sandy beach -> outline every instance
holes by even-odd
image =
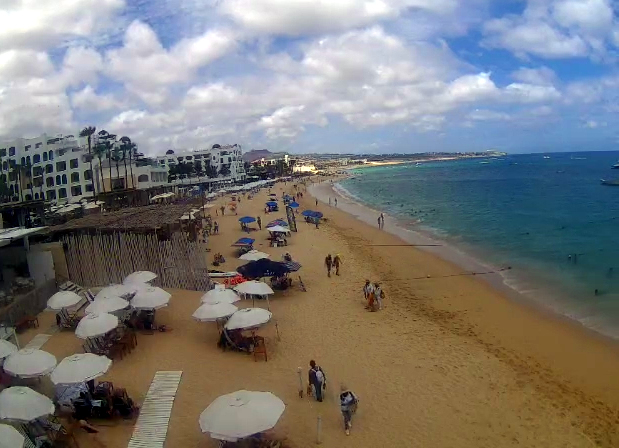
[[[286,251],[304,266],[299,273],[308,291],[300,290],[297,274],[292,289],[276,293],[270,304],[281,337],[278,341],[274,322],[258,333],[267,337],[268,363],[240,353],[221,352],[216,346],[218,336],[215,324],[194,322],[190,316],[199,305],[200,292],[172,290],[171,306],[157,312],[158,323],[167,325],[173,331],[139,336],[137,350],[117,362],[103,379],[125,388],[140,403],[156,370],[183,370],[183,374],[172,413],[166,447],[213,447],[217,445],[199,430],[198,417],[215,397],[240,389],[272,391],[288,405],[276,429],[294,447],[315,447],[317,415],[322,415],[324,447],[567,447],[619,447],[619,351],[617,345],[574,324],[512,300],[488,283],[472,276],[458,276],[463,270],[438,256],[406,245],[403,240],[322,202],[317,206],[327,219],[318,229],[298,219],[299,232],[290,236],[288,248],[269,248],[266,230],[252,232],[256,247],[278,261]],[[216,216],[221,234],[210,237],[208,259],[219,251],[227,258],[222,270],[233,270],[244,262],[234,257],[231,243],[244,235],[237,220],[241,215],[261,216],[263,224],[286,213],[263,214],[267,191],[263,191],[251,200],[242,200],[237,215]],[[298,397],[297,367],[302,367],[305,382],[309,359],[315,359],[326,372],[328,384],[326,400],[321,403]],[[344,434],[337,396],[340,382],[345,382],[361,399],[350,437]],[[127,446],[134,422],[113,423],[93,422],[103,428],[99,438],[109,447]],[[364,308],[362,289],[365,278],[381,282],[387,295],[383,312],[369,313]],[[80,351],[81,342],[71,331],[54,334],[43,348],[60,358]],[[327,277],[323,262],[328,253],[340,255],[344,262],[341,276]],[[52,326],[53,313],[42,313],[40,333]],[[273,193],[294,192],[291,183],[275,185]],[[301,203],[303,208],[315,208],[314,198],[307,193]],[[325,183],[316,190],[322,198],[330,196],[330,184]],[[19,338],[23,345],[35,334],[33,330]],[[80,446],[89,446],[87,438],[80,437]]]

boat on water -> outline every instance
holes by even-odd
[[[611,180],[607,180],[601,179],[601,183],[602,185],[613,186],[619,186],[619,179]]]
[[[550,156],[543,156],[544,159],[550,159]]]
[[[611,169],[619,169],[619,160],[618,162],[613,165],[612,165]]]

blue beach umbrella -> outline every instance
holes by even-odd
[[[304,210],[301,214],[304,216],[308,217],[312,217],[315,212],[311,210]]]
[[[266,203],[267,206],[272,207],[276,207],[278,206],[277,202],[273,201],[270,201]]]
[[[300,205],[296,202],[292,202],[288,205],[292,208],[298,208]]]
[[[239,222],[244,223],[242,224],[247,224],[255,222],[257,220],[253,217],[249,216],[247,216],[239,218]]]
[[[243,247],[252,246],[255,240],[251,238],[242,238],[233,243],[232,246],[239,247]]]

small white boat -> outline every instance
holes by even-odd
[[[611,169],[619,169],[619,160],[616,164],[612,165]]]
[[[544,159],[550,159],[550,156],[543,156]]]
[[[611,186],[619,186],[619,179],[613,180],[607,180],[601,179],[601,183],[602,185]]]

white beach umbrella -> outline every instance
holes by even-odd
[[[231,315],[225,326],[226,330],[245,329],[257,328],[269,322],[272,317],[272,313],[270,311],[260,308],[244,308],[246,309],[241,309]]]
[[[116,297],[126,298],[133,295],[138,291],[139,285],[133,284],[114,284],[103,288],[96,294],[95,299],[103,298]]]
[[[85,315],[79,322],[75,331],[76,336],[81,339],[85,339],[103,335],[116,328],[119,324],[118,317],[107,313],[91,313]]]
[[[278,225],[277,226],[269,227],[265,230],[267,230],[270,232],[275,232],[290,233],[290,231],[288,228]]]
[[[212,304],[217,303],[223,303],[223,302],[232,304],[240,301],[240,297],[231,289],[227,289],[221,285],[216,285],[214,289],[210,290],[203,295],[200,300],[201,304],[210,303]]]
[[[108,371],[112,363],[110,359],[104,356],[101,356],[90,353],[82,353],[69,356],[63,359],[54,370],[50,376],[51,380],[55,385],[62,384],[72,384],[90,381],[103,375]]]
[[[140,287],[138,291],[130,302],[132,307],[136,309],[153,310],[168,306],[171,294],[160,288],[146,285],[146,287]]]
[[[3,359],[12,354],[18,351],[18,349],[16,345],[6,340],[2,339],[0,339],[0,359]]]
[[[99,314],[102,313],[112,313],[123,309],[129,307],[129,302],[126,300],[119,297],[104,297],[102,298],[95,298],[95,300],[86,307],[85,312],[86,314],[95,313]]]
[[[285,404],[277,397],[269,392],[256,392],[241,390],[233,393],[221,396],[216,399],[201,413],[199,421],[202,432],[207,433],[213,438],[228,441],[235,441],[273,428],[279,420],[285,409]]]
[[[73,292],[69,291],[59,291],[50,297],[47,303],[48,308],[55,310],[61,310],[65,308],[74,306],[79,303],[83,299],[79,295]]]
[[[252,250],[244,254],[239,257],[240,259],[250,261],[254,261],[270,257],[270,255],[266,253],[256,250]]]
[[[146,283],[153,280],[157,278],[157,274],[149,271],[136,271],[124,278],[123,284]]]
[[[4,362],[3,369],[10,375],[22,378],[31,378],[43,376],[49,374],[56,366],[57,362],[55,357],[51,353],[36,349],[22,349],[6,357]]]
[[[203,304],[193,313],[192,317],[198,321],[203,322],[210,322],[230,316],[239,310],[235,305],[225,302],[216,302],[214,303],[207,303]]]
[[[259,295],[267,295],[274,294],[274,292],[266,283],[253,280],[251,281],[244,282],[238,285],[234,288],[237,292],[242,294]]]
[[[55,409],[53,402],[47,397],[27,387],[14,386],[3,390],[0,394],[0,419],[23,423],[27,423],[38,418],[54,413]]]
[[[18,432],[15,428],[9,425],[4,424],[0,424],[0,448],[22,448],[24,445],[25,439],[23,435]]]

